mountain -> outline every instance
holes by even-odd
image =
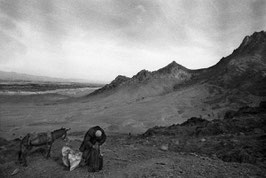
[[[143,70],[132,77],[118,76],[115,80],[90,94],[86,97],[84,102],[92,103],[101,108],[97,113],[90,113],[90,118],[96,122],[100,121],[107,124],[106,129],[110,131],[131,132],[142,132],[149,128],[157,125],[164,126],[168,126],[172,124],[181,123],[192,117],[198,117],[210,120],[223,118],[227,110],[235,110],[241,107],[257,105],[266,98],[266,32],[260,31],[244,38],[244,39],[237,49],[233,51],[231,55],[222,58],[218,63],[211,67],[203,69],[191,70],[179,64],[174,61],[168,65],[156,71],[152,71]]]
[[[238,89],[244,91],[246,91],[259,96],[266,96],[266,36],[266,32],[262,31],[260,32],[256,32],[250,36],[246,36],[239,47],[229,56],[220,60],[216,65],[206,70],[205,74],[200,76],[203,80],[207,75],[210,83],[215,84],[222,87],[232,89]]]
[[[149,96],[153,96],[158,95],[172,91],[175,85],[183,83],[190,80],[194,71],[188,69],[180,65],[174,61],[167,66],[156,71],[151,72],[146,70],[142,70],[135,75],[131,78],[127,77],[121,75],[117,77],[110,83],[92,93],[90,96],[97,95],[108,95],[108,96],[119,93],[119,97],[132,98],[141,98]]]
[[[250,92],[256,95],[262,96],[266,96],[266,32],[262,31],[260,32],[256,32],[250,36],[246,36],[241,44],[232,54],[225,58],[223,58],[215,65],[206,69],[194,70],[190,70],[181,65],[178,64],[174,61],[165,67],[153,72],[145,70],[141,71],[131,78],[123,76],[119,76],[109,84],[94,92],[89,96],[98,95],[106,95],[105,96],[117,95],[121,98],[125,97],[127,99],[133,98],[135,99],[159,95],[172,92],[181,87],[202,83],[206,83],[227,89],[237,89]]]

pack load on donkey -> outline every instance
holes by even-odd
[[[47,145],[48,148],[46,156],[47,158],[50,157],[50,153],[53,142],[57,139],[62,138],[62,139],[66,139],[67,135],[67,131],[71,130],[69,129],[71,128],[60,128],[62,129],[58,129],[51,132],[35,133],[28,133],[21,141],[20,146],[20,150],[18,154],[18,158],[19,162],[23,164],[24,166],[28,166],[27,165],[26,157],[29,152],[34,146],[36,147],[40,146]]]

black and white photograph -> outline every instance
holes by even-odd
[[[5,178],[170,178],[262,178],[266,176],[266,0],[0,0],[0,177]]]

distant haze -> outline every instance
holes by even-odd
[[[224,56],[229,55],[241,42],[246,35],[251,35],[254,31],[266,30],[266,0],[261,0],[0,0],[0,70],[63,78],[77,78],[84,79],[94,82],[108,82],[114,79],[119,74],[131,77],[142,69],[155,70],[164,66],[174,60],[178,63],[190,69],[204,68],[215,64]]]

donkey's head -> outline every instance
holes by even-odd
[[[62,128],[55,130],[52,132],[52,136],[54,140],[59,138],[63,138],[61,139],[65,140],[67,139],[67,131],[68,131],[72,128],[63,128],[62,126]]]

